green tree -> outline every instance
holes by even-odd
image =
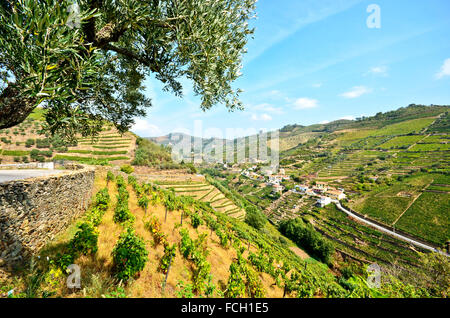
[[[257,209],[256,207],[252,206],[247,206],[245,209],[246,213],[245,220],[246,223],[258,230],[263,228],[265,225],[267,220],[266,219],[262,212]]]
[[[68,10],[73,0],[5,0],[0,2],[0,129],[11,127],[21,123],[40,104],[45,110],[46,124],[43,129],[70,139],[78,132],[85,136],[100,132],[104,119],[111,121],[120,131],[126,131],[133,123],[133,117],[145,115],[145,111],[151,104],[144,94],[143,82],[150,73],[165,84],[164,88],[178,96],[182,95],[181,80],[186,78],[192,81],[195,93],[202,97],[201,107],[204,111],[216,104],[223,104],[230,109],[243,108],[239,99],[240,90],[232,88],[232,84],[240,75],[241,61],[248,38],[253,32],[247,23],[254,15],[256,0],[225,0],[221,1],[193,0],[176,1],[106,0],[79,0],[75,2],[78,12]]]

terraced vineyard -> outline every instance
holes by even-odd
[[[295,136],[314,130],[313,137],[281,152],[280,165],[298,183],[313,184],[318,181],[323,181],[336,188],[344,188],[347,195],[347,205],[368,218],[405,233],[442,249],[446,249],[446,243],[450,238],[449,207],[450,197],[450,182],[448,178],[450,171],[450,131],[448,106],[412,106],[356,121],[339,121],[323,125],[285,127],[279,137],[288,139],[284,144],[295,141]],[[349,219],[332,204],[323,209],[314,208],[315,200],[293,193],[284,192],[280,200],[272,199],[261,208],[270,207],[270,212],[265,214],[274,224],[300,216],[309,217],[316,229],[335,242],[340,251],[366,261],[388,263],[401,262],[403,267],[411,269],[417,267],[417,254],[411,246]],[[248,201],[258,191],[255,186],[239,179],[235,187]]]
[[[292,192],[286,194],[286,196],[275,202],[274,201],[275,206],[270,209],[270,213],[268,213],[268,217],[271,222],[275,224],[279,224],[282,220],[291,219],[295,218],[300,216],[307,211],[310,211],[315,201],[314,199],[307,196]]]
[[[329,205],[318,213],[313,211],[306,213],[316,229],[331,240],[333,241],[337,249],[345,252],[367,262],[377,262],[383,264],[391,264],[400,262],[400,266],[406,269],[417,268],[419,265],[417,261],[418,257],[416,248],[403,241],[396,239],[363,225],[353,221],[340,211],[333,205]]]
[[[95,185],[96,199],[88,211],[42,250],[36,265],[36,282],[32,287],[36,293],[46,291],[54,297],[133,297],[243,297],[250,298],[273,297],[343,297],[351,293],[339,284],[335,275],[326,265],[310,258],[303,259],[290,250],[298,250],[292,242],[274,230],[257,231],[245,223],[215,211],[201,202],[182,196],[175,196],[162,188],[174,186],[183,190],[200,190],[209,186],[202,182],[167,184],[163,187],[138,182],[131,176],[127,180],[121,175],[115,175],[110,171],[106,179],[106,170],[98,169]],[[73,260],[82,267],[83,290],[70,290],[66,288],[65,259]],[[29,285],[26,272],[19,272],[14,282],[17,297],[24,297]],[[358,293],[374,293],[364,285],[359,283],[356,287]],[[81,245],[90,247],[81,252],[77,248]],[[146,197],[148,205],[141,204]],[[172,207],[168,214],[167,206]],[[50,257],[52,262],[44,261]],[[139,262],[139,267],[133,265]]]
[[[129,132],[122,135],[114,128],[108,124],[95,139],[79,137],[76,143],[66,143],[57,136],[42,135],[40,132],[43,121],[43,111],[38,108],[24,122],[12,129],[8,129],[0,130],[0,162],[5,163],[24,163],[36,161],[66,160],[89,164],[102,164],[113,163],[118,164],[129,163],[134,156],[136,145],[136,136]]]
[[[215,187],[205,182],[201,182],[197,181],[198,182],[174,183],[169,183],[159,182],[160,186],[166,189],[173,189],[177,195],[191,196],[200,201],[209,202],[213,208],[217,211],[225,214],[232,217],[242,220],[245,218],[245,211],[241,208],[235,205],[233,201],[229,199],[221,192]]]

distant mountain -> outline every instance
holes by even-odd
[[[365,129],[378,129],[401,122],[420,118],[431,117],[448,112],[450,110],[450,106],[431,105],[429,106],[412,104],[408,106],[384,113],[380,112],[373,116],[357,118],[353,120],[342,119],[327,123],[305,126],[297,124],[291,125],[287,125],[278,130],[279,136],[279,151],[286,151],[297,147],[308,142],[315,138],[322,137],[327,134],[339,131]],[[184,158],[200,155],[200,149],[196,149],[194,145],[202,145],[203,153],[213,153],[215,156],[214,149],[215,145],[219,145],[226,142],[235,144],[235,157],[238,149],[245,149],[245,156],[248,157],[249,148],[251,143],[256,141],[259,134],[255,136],[249,136],[237,138],[232,141],[230,140],[215,138],[206,138],[196,137],[181,133],[173,133],[159,137],[148,137],[149,140],[167,146],[180,146],[179,142],[183,141],[191,144],[191,153]],[[449,129],[449,121],[440,121],[440,130],[444,131]],[[269,139],[268,148],[275,149]]]

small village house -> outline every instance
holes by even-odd
[[[295,191],[296,190],[300,192],[305,193],[309,188],[308,186],[304,185],[295,185],[294,189],[295,187]]]
[[[321,197],[317,200],[316,205],[322,207],[323,207],[330,204],[331,202],[331,198],[327,197]]]
[[[276,193],[280,193],[281,194],[284,188],[284,187],[278,184],[274,184],[273,187],[272,192]]]
[[[332,199],[339,200],[345,199],[346,195],[343,192],[343,191],[332,189],[327,189],[329,190],[325,193]]]

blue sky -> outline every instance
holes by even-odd
[[[162,84],[153,78],[149,78],[146,83],[146,91],[153,104],[145,118],[138,118],[132,130],[141,136],[157,136],[179,131],[205,137],[228,137],[247,134],[262,129],[276,129],[288,124],[299,124],[306,125],[346,118],[350,119],[391,110],[411,104],[450,104],[450,1],[446,0],[279,0],[259,0],[257,4],[257,19],[251,22],[256,28],[254,39],[249,40],[243,62],[242,76],[236,81],[235,86],[245,91],[240,95],[246,110],[230,112],[221,104],[206,112],[200,110],[200,97],[193,95],[191,83],[184,81],[184,98],[179,98],[162,90]],[[366,21],[373,12],[366,12],[370,4],[376,4],[380,9],[380,28],[369,28]]]

